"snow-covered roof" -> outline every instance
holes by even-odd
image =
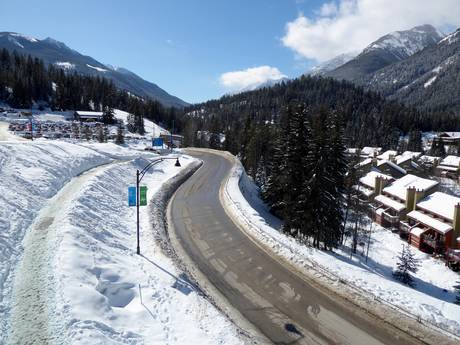
[[[361,154],[369,156],[374,155],[374,152],[379,153],[381,151],[381,147],[365,147],[361,150]]]
[[[390,180],[394,179],[390,176],[376,171],[371,171],[359,179],[360,183],[369,187],[375,189],[375,180],[378,175],[384,179],[388,179]]]
[[[444,170],[453,171],[455,172],[459,170],[459,168],[457,167],[450,166],[444,165],[440,165],[436,167],[437,169]]]
[[[416,237],[420,237],[421,235],[427,231],[427,229],[423,229],[418,227],[415,227],[410,230],[410,234],[416,236]]]
[[[386,164],[393,168],[394,169],[398,171],[402,174],[407,174],[407,171],[396,164],[388,160],[382,160],[377,163],[377,167],[379,167]]]
[[[357,153],[359,149],[357,148],[347,148],[345,151],[346,153],[351,154],[355,154]]]
[[[421,162],[435,163],[435,161],[440,159],[439,157],[424,155],[419,158]]]
[[[399,212],[405,209],[406,207],[405,205],[388,197],[384,195],[379,195],[375,197],[375,201],[377,201],[383,204],[384,205],[389,207]]]
[[[441,161],[441,165],[453,166],[458,168],[460,164],[460,157],[452,155],[449,155]]]
[[[361,162],[357,164],[357,166],[361,167],[372,163],[372,159],[370,158],[368,158],[366,159]]]
[[[460,132],[443,132],[439,133],[440,138],[441,136],[445,137],[448,136],[446,137],[456,138],[460,137]]]
[[[408,174],[399,179],[395,181],[391,184],[382,190],[386,193],[395,196],[405,201],[406,199],[406,190],[411,187],[417,189],[415,190],[420,190],[425,191],[430,189],[438,185],[437,181],[421,178],[411,174]]]
[[[403,155],[401,155],[396,157],[396,164],[398,165],[403,163],[412,159],[413,158],[409,155],[405,156]]]
[[[409,156],[414,159],[419,157],[423,154],[420,152],[408,151],[404,151],[406,152],[403,152],[401,156]]]
[[[388,150],[378,156],[377,157],[377,158],[382,159],[384,159],[389,160],[391,155],[392,156],[396,157],[395,156],[397,155],[397,151],[392,150]]]
[[[434,213],[452,221],[453,222],[455,205],[460,204],[460,198],[441,192],[436,192],[426,197],[417,204],[417,207],[430,212]]]
[[[444,234],[448,232],[453,229],[452,226],[421,212],[416,210],[409,212],[407,216],[435,230]]]
[[[95,116],[99,117],[103,115],[103,113],[102,112],[86,111],[76,111],[75,113],[79,115],[80,116]]]

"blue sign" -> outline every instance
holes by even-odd
[[[155,147],[163,147],[163,143],[164,143],[162,138],[154,138],[152,141],[152,146]]]
[[[128,187],[128,198],[129,206],[136,206],[136,187],[132,186],[133,187]]]

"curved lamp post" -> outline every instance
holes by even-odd
[[[180,167],[181,165],[179,161],[179,158],[169,157],[164,157],[162,158],[156,159],[152,161],[148,164],[141,170],[137,170],[136,173],[136,197],[137,219],[137,254],[140,255],[140,241],[139,220],[139,216],[140,196],[140,182],[146,173],[151,167],[164,160],[170,160],[175,159],[176,161],[175,165],[176,167]]]

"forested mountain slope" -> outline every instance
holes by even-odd
[[[460,29],[441,40],[438,44],[429,47],[400,62],[393,64],[356,81],[367,88],[380,92],[383,96],[400,101],[423,110],[449,112],[460,114]]]
[[[61,69],[67,73],[77,73],[82,75],[102,77],[113,81],[114,85],[121,89],[143,98],[150,98],[158,101],[165,106],[171,106],[182,107],[188,104],[182,100],[169,94],[157,85],[143,79],[134,73],[126,69],[103,64],[89,56],[83,55],[64,44],[51,38],[41,40],[16,33],[8,32],[0,32],[0,49],[4,48],[11,52],[16,51],[21,54],[40,58],[45,64],[49,64]]]

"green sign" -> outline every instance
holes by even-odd
[[[140,204],[138,205],[142,206],[146,206],[147,204],[147,187],[145,186],[140,186]]]

